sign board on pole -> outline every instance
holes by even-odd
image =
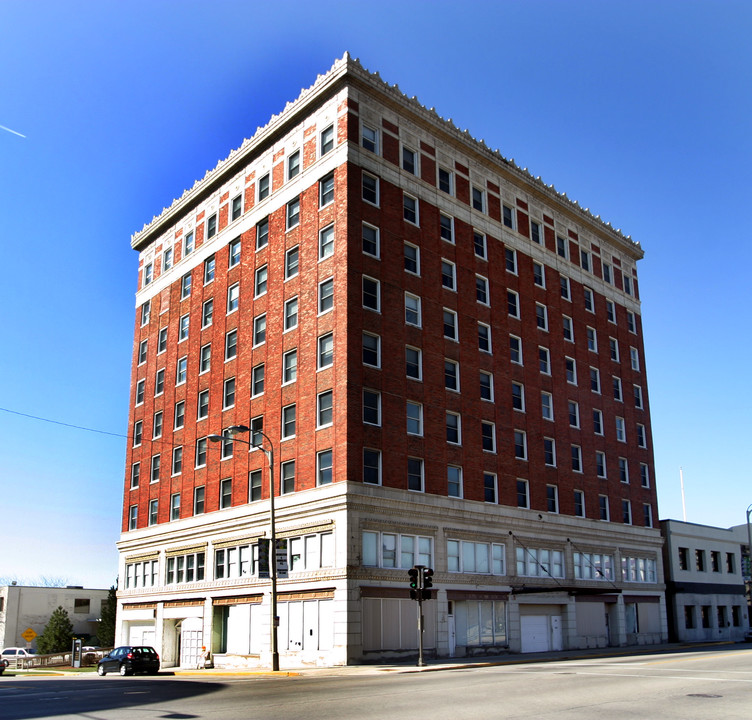
[[[288,564],[287,543],[287,539],[276,539],[276,572],[278,578],[288,578]]]
[[[37,637],[37,633],[33,629],[29,627],[20,635],[26,642],[30,643]]]
[[[258,543],[258,577],[261,579],[270,579],[269,548],[270,543],[269,539],[263,538],[259,538]]]

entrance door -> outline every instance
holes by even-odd
[[[286,602],[286,610],[288,618],[288,650],[292,652],[298,652],[302,650],[303,646],[303,603],[299,602]]]
[[[199,618],[189,618],[182,622],[180,634],[180,663],[181,667],[190,667],[194,668],[198,667],[199,657],[202,651],[203,641],[202,620]]]
[[[448,645],[449,657],[454,657],[456,649],[456,641],[455,618],[453,614],[448,615]]]
[[[561,617],[556,615],[550,617],[551,625],[551,649],[555,651],[561,651],[563,646],[562,640]]]
[[[318,650],[319,631],[318,616],[318,601],[307,601],[303,602],[303,628],[302,647],[304,651],[314,651]]]

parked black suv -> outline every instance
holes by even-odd
[[[156,674],[160,667],[160,661],[157,652],[151,646],[122,646],[114,649],[107,655],[98,661],[97,671],[100,676],[104,676],[109,672],[118,672],[122,676],[141,672],[149,674]]]

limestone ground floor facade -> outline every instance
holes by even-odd
[[[278,579],[277,632],[281,667],[374,663],[416,656],[418,645],[418,610],[423,607],[423,647],[427,656],[450,657],[658,643],[668,640],[660,538],[657,530],[399,491],[353,483],[338,483],[278,499],[275,516],[278,539],[286,541],[288,571]],[[123,534],[120,544],[120,588],[118,594],[117,643],[153,644],[166,668],[199,666],[203,647],[211,651],[215,666],[238,667],[270,666],[272,618],[270,584],[259,571],[258,539],[269,534],[268,504],[263,501]],[[417,564],[434,568],[432,597],[421,605],[410,599],[407,570]]]

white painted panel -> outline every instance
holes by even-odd
[[[250,604],[230,605],[228,609],[227,630],[227,653],[245,655],[249,653],[250,639]]]
[[[521,616],[521,649],[523,653],[542,652],[550,650],[549,633],[549,616],[542,615],[540,616]]]

